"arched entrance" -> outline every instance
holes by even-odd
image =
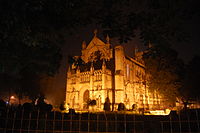
[[[86,90],[83,94],[83,109],[88,109],[89,108],[88,104],[89,100],[89,90]]]

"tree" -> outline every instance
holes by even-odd
[[[123,103],[119,103],[118,106],[118,111],[122,111],[126,110],[125,104]]]
[[[181,92],[182,99],[185,104],[186,107],[187,105],[192,101],[190,100],[195,101],[200,98],[200,90],[199,86],[200,78],[199,80],[200,74],[199,70],[200,66],[200,58],[199,56],[195,56],[188,64],[187,66],[186,64],[186,73],[184,77],[183,83],[183,87],[180,90],[180,94]]]
[[[181,86],[182,84],[181,80],[183,76],[184,67],[184,63],[179,59],[177,57],[177,53],[169,47],[167,47],[163,45],[155,45],[147,50],[144,54],[143,58],[145,63],[146,68],[147,79],[146,77],[147,82],[146,82],[148,87],[150,91],[155,92],[155,91],[162,95],[163,97],[167,99],[174,102],[175,101],[177,96],[179,95],[178,90]]]
[[[108,97],[105,99],[104,108],[103,107],[104,111],[110,111],[111,110],[110,107],[111,104],[109,98]]]
[[[0,111],[2,111],[6,109],[6,102],[2,99],[0,99]]]
[[[50,112],[53,108],[54,107],[50,104],[48,104],[45,102],[45,98],[44,95],[42,95],[38,98],[37,103],[36,105],[40,111],[45,112]]]
[[[125,43],[134,38],[138,34],[140,38],[144,44],[148,44],[149,40],[153,43],[157,43],[157,44],[161,42],[169,45],[171,41],[178,41],[187,39],[184,29],[184,23],[183,25],[184,20],[188,19],[191,10],[189,1],[173,1],[169,0],[165,1],[161,0],[146,0],[140,1],[134,0],[136,1],[123,0],[125,1],[117,1],[98,2],[98,6],[102,6],[102,8],[97,8],[96,12],[97,16],[97,21],[103,28],[105,34],[109,34],[112,37],[117,37],[121,43]],[[124,21],[118,21],[122,19]]]
[[[68,64],[73,66],[75,68],[79,67],[84,64],[84,62],[81,57],[77,56],[73,57],[70,55],[68,55]]]
[[[89,100],[88,105],[89,106],[93,107],[92,108],[93,111],[95,104],[96,106],[96,100]]]
[[[24,103],[23,106],[23,108],[25,112],[29,112],[33,111],[34,106],[33,103]]]
[[[10,88],[16,92],[21,98],[21,93],[32,94],[36,93],[28,93],[31,88],[33,92],[37,88],[32,89],[34,84],[29,84],[29,87],[24,87],[26,83],[23,79],[30,79],[29,83],[37,79],[42,75],[54,75],[57,71],[61,57],[60,49],[57,44],[58,43],[57,39],[59,38],[57,33],[50,32],[50,27],[46,26],[39,17],[40,6],[39,2],[23,1],[17,1],[13,2],[8,0],[8,1],[3,0],[0,4],[0,15],[1,19],[0,24],[0,74],[1,80],[5,80],[1,89],[5,88],[6,89]],[[33,18],[29,17],[32,16]]]
[[[62,111],[66,110],[65,105],[64,107],[64,103],[61,103],[59,109]]]

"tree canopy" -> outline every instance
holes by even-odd
[[[154,91],[158,92],[167,99],[171,101],[174,101],[179,94],[178,90],[182,85],[182,79],[184,68],[184,64],[179,58],[178,60],[177,54],[175,51],[168,47],[161,45],[157,45],[148,49],[145,53],[143,59],[144,57],[144,60],[146,68],[147,80],[147,84],[150,90],[154,92]]]
[[[183,85],[181,89],[180,90],[181,95],[182,97],[185,101],[192,100],[198,100],[200,97],[200,90],[199,85],[200,81],[199,76],[200,78],[200,70],[199,72],[200,64],[200,58],[199,56],[195,56],[188,64],[187,66],[186,64],[186,71],[185,76],[183,81]]]

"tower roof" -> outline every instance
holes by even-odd
[[[97,37],[97,30],[94,31],[94,36],[86,48],[82,50],[82,56],[81,56],[83,60],[87,63],[89,61],[91,60],[89,59],[94,59],[90,57],[95,56],[95,54],[94,53],[98,51],[101,53],[101,60],[102,58],[106,59],[110,59],[112,56],[111,50],[110,48],[110,44],[105,43]]]

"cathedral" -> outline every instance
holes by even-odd
[[[126,54],[122,45],[116,45],[115,47],[111,47],[109,36],[107,36],[104,42],[97,37],[97,31],[95,31],[93,39],[87,45],[85,41],[82,44],[81,56],[73,56],[74,62],[70,64],[67,73],[66,96],[66,104],[71,108],[82,111],[91,109],[91,106],[88,105],[89,101],[93,101],[93,109],[97,111],[103,111],[105,102],[109,102],[111,110],[116,111],[120,103],[124,104],[127,110],[139,110],[141,109],[146,110],[153,109],[157,109],[162,107],[163,103],[160,96],[155,92],[150,92],[146,83],[145,66],[142,60],[142,56],[143,52],[139,52],[135,51],[135,53],[132,58]]]

